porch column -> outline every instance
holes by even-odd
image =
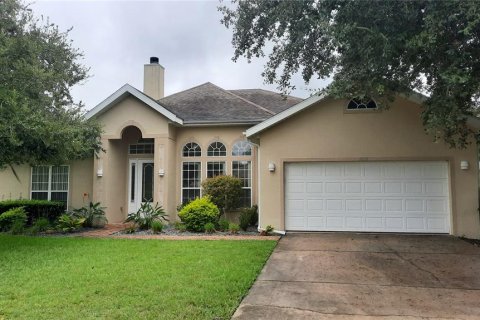
[[[165,210],[166,208],[167,197],[166,178],[169,173],[167,169],[166,160],[166,155],[165,138],[159,137],[154,138],[155,143],[154,154],[154,202],[158,202]]]

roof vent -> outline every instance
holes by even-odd
[[[159,62],[159,58],[157,57],[150,57],[150,64],[158,64]]]

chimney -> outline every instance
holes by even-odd
[[[144,87],[143,92],[154,99],[157,100],[164,97],[164,67],[160,65],[158,57],[150,57],[150,63],[144,65]]]

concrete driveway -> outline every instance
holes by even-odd
[[[232,319],[416,319],[480,319],[480,248],[456,238],[447,236],[333,233],[317,233],[313,234],[289,234],[281,240],[252,288],[235,313]]]

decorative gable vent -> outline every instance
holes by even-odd
[[[376,102],[372,99],[368,98],[359,99],[361,98],[353,98],[349,103],[347,106],[347,110],[363,110],[367,109],[371,110],[378,109]]]

